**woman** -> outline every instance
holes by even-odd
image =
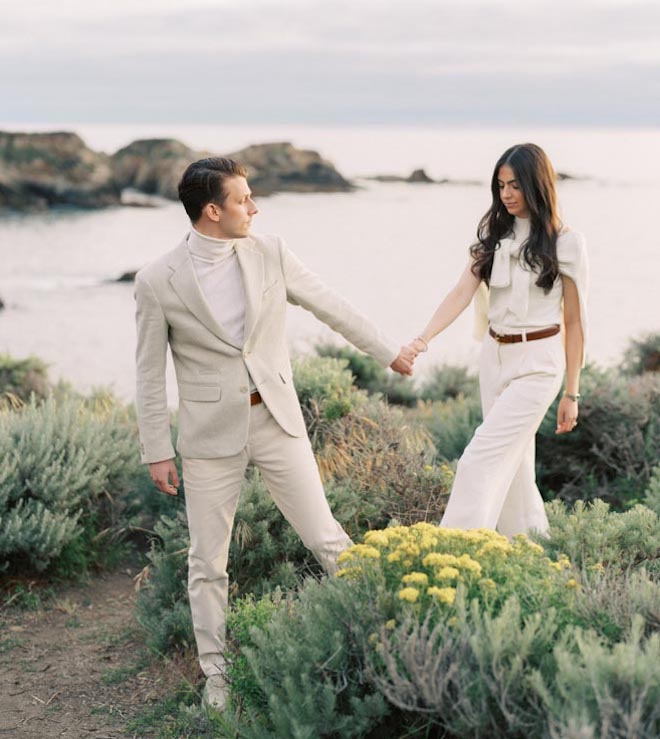
[[[460,458],[451,495],[441,525],[454,528],[496,528],[508,537],[534,529],[544,533],[548,526],[543,502],[535,481],[535,433],[559,390],[566,370],[566,387],[559,404],[556,433],[568,433],[577,425],[580,369],[583,365],[586,325],[587,262],[583,236],[564,227],[558,216],[554,170],[544,151],[534,144],[521,144],[508,149],[496,163],[492,179],[492,205],[479,224],[477,241],[470,249],[470,261],[459,280],[440,305],[421,334],[409,345],[417,353],[428,350],[428,343],[456,319],[468,305],[483,282],[488,287],[487,330],[482,344],[479,379],[484,420]],[[560,330],[562,321],[566,330],[563,342]]]

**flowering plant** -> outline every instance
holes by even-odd
[[[425,611],[432,603],[446,609],[452,607],[459,591],[468,600],[477,599],[491,611],[497,611],[510,595],[516,593],[525,611],[537,611],[541,605],[558,605],[570,596],[577,583],[571,576],[569,559],[561,555],[556,562],[545,556],[543,548],[523,535],[515,536],[512,541],[494,531],[487,529],[464,530],[443,528],[429,523],[418,523],[410,527],[400,526],[366,532],[363,543],[353,545],[340,555],[338,577],[352,579],[366,578],[381,586],[402,604],[411,604]]]

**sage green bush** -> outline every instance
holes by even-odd
[[[639,375],[649,372],[660,372],[660,333],[650,333],[640,338],[633,339],[630,343],[620,366],[622,371],[626,374],[631,375]]]
[[[140,590],[136,608],[136,619],[145,631],[147,645],[156,653],[165,654],[174,650],[185,651],[194,649],[195,643],[187,594],[187,581],[188,567],[187,556],[189,541],[185,512],[181,509],[175,516],[163,516],[155,526],[150,551],[147,556],[150,564],[142,572],[138,580]]]
[[[22,402],[27,402],[33,393],[38,398],[45,398],[50,389],[47,373],[47,365],[37,357],[31,356],[24,359],[17,359],[5,354],[0,354],[0,399],[15,400]]]
[[[660,373],[650,373],[629,378],[613,370],[605,372],[594,368],[588,368],[582,381],[579,422],[577,428],[570,434],[555,436],[556,404],[551,408],[542,425],[537,438],[537,481],[546,498],[557,497],[567,501],[601,498],[620,511],[643,501],[654,468],[660,458]]]
[[[460,395],[455,398],[426,404],[418,409],[419,418],[429,432],[434,442],[438,456],[447,462],[459,459],[482,420],[481,404],[478,395],[472,395],[466,396]]]
[[[462,397],[466,398],[479,397],[479,384],[477,376],[472,374],[464,367],[444,363],[434,368],[422,384],[419,394],[420,398],[425,401],[441,402]]]
[[[584,737],[634,737],[638,739],[655,739],[660,733],[660,634],[656,633],[646,638],[641,620],[636,623],[628,636],[619,643],[609,646],[591,632],[576,632],[572,645],[560,644],[553,650],[558,669],[551,682],[543,682],[540,676],[535,676],[538,692],[543,698],[547,713],[547,734],[555,739],[580,739]]]
[[[411,378],[402,376],[384,368],[373,358],[348,346],[338,346],[327,344],[316,346],[317,353],[322,357],[330,357],[345,361],[345,365],[352,375],[352,382],[358,388],[366,391],[370,394],[377,394],[382,396],[392,405],[415,406],[420,396]]]
[[[645,494],[644,503],[647,507],[651,509],[660,516],[660,464],[654,468],[654,469]]]
[[[86,567],[96,545],[103,544],[96,536],[103,530],[116,523],[122,497],[132,488],[134,479],[140,472],[135,433],[122,406],[110,398],[87,403],[74,397],[58,401],[52,397],[40,402],[33,398],[21,409],[0,411],[0,554],[3,569],[44,571],[50,567],[61,571]]]
[[[622,513],[611,511],[609,505],[600,499],[591,502],[577,501],[572,508],[567,508],[561,501],[553,501],[546,506],[550,527],[547,539],[537,537],[551,556],[563,554],[569,557],[576,567],[586,570],[595,567],[597,571],[603,568],[622,570],[643,566],[655,575],[660,575],[660,517],[653,510],[641,505]]]
[[[232,704],[241,708],[233,720],[236,737],[364,737],[443,736],[469,739],[482,737],[531,739],[552,736],[653,736],[659,727],[658,633],[641,616],[633,613],[625,630],[609,634],[584,622],[581,568],[572,566],[563,555],[556,559],[522,536],[511,543],[490,531],[460,532],[421,524],[367,532],[365,540],[340,556],[343,569],[332,579],[305,582],[297,594],[268,605],[269,620],[254,627],[259,600],[242,606],[235,618],[253,627],[241,629],[231,648],[247,658],[248,671],[241,672],[241,690],[232,688]],[[637,543],[622,541],[623,560],[634,561]],[[627,584],[633,583],[621,569],[607,571]],[[247,689],[252,699],[244,705],[241,693]],[[641,566],[633,578],[646,572]]]

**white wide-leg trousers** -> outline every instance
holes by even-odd
[[[560,390],[565,370],[565,358],[561,334],[544,339],[514,344],[501,344],[487,334],[482,345],[480,361],[480,391],[484,418],[459,461],[453,488],[440,526],[460,529],[483,528],[496,529],[508,537],[534,529],[543,532],[547,531],[548,523],[542,499],[535,481],[535,435],[548,409]]]
[[[326,570],[332,573],[336,568],[336,559],[352,542],[332,514],[325,496],[318,469],[308,437],[291,437],[282,430],[264,404],[251,406],[248,440],[245,450],[231,457],[211,459],[183,458],[183,473],[190,538],[188,587],[194,629],[202,671],[208,676],[222,672],[224,661],[222,657],[225,641],[225,615],[228,598],[228,582],[227,565],[231,533],[241,488],[248,463],[252,462],[259,468],[267,488],[279,509]]]

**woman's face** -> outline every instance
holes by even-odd
[[[507,165],[502,165],[499,170],[498,175],[498,182],[500,197],[509,214],[522,218],[529,218],[529,210],[523,194],[515,175],[511,167]]]

